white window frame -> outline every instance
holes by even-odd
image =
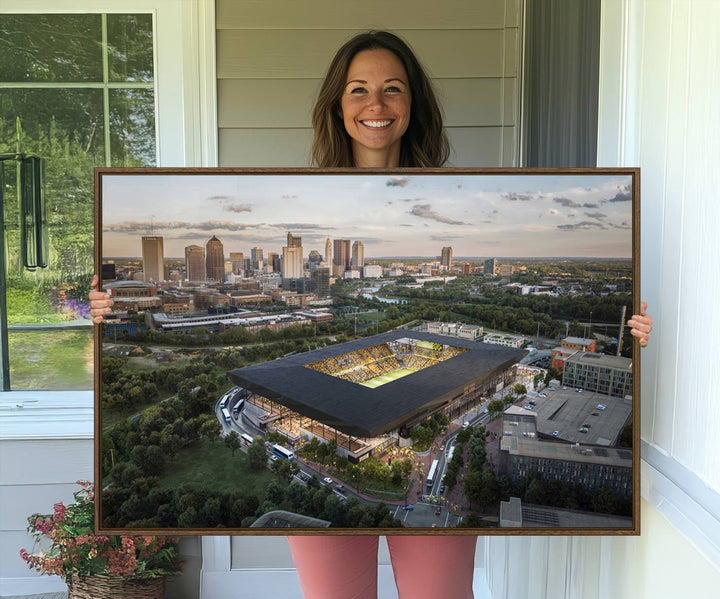
[[[213,0],[149,0],[140,1],[86,0],[29,0],[19,3],[9,0],[0,0],[0,14],[148,13],[153,15],[154,49],[155,58],[154,69],[156,116],[157,166],[217,166],[217,132],[215,46],[215,8]],[[22,397],[27,398],[29,394],[42,401],[60,397],[55,391],[31,390],[22,392]],[[93,391],[81,391],[76,394],[84,399],[90,407],[93,403]],[[19,391],[0,392],[0,398],[21,393]]]
[[[157,166],[217,166],[217,130],[215,52],[215,0],[25,0],[21,3],[11,0],[0,0],[0,14],[149,13],[153,15]],[[75,456],[76,476],[80,478],[92,478],[92,454],[76,454],[83,443],[94,438],[94,391],[72,391],[18,390],[0,393],[0,439],[3,443],[45,441],[58,442],[57,448],[66,454]],[[55,577],[28,576],[24,578],[0,578],[0,594],[21,595],[62,590],[65,586]],[[65,479],[52,483],[55,489],[70,493],[70,486]],[[28,478],[28,486],[47,484],[46,473],[38,483],[32,474]],[[13,520],[7,533],[24,529],[23,523],[16,524]],[[0,492],[5,484],[0,471]]]
[[[638,73],[633,72],[634,59],[641,52],[639,36],[631,34],[633,25],[642,21],[640,14],[645,3],[633,3],[628,0],[603,0],[601,20],[601,47],[598,134],[598,166],[637,166],[638,149],[635,145],[639,137],[633,117],[637,112],[638,93],[632,84],[637,83]],[[698,475],[652,441],[643,438],[640,445],[641,457],[641,496],[668,519],[671,524],[691,541],[716,566],[720,567],[720,494],[706,485]],[[662,267],[659,257],[645,248],[642,271],[647,278],[640,294],[653,306],[660,306],[659,271]],[[643,354],[642,385],[646,405],[651,404],[647,399],[662,391],[657,388],[657,338]],[[676,324],[671,316],[665,323],[671,327]],[[653,335],[663,334],[660,330]]]

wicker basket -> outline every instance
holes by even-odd
[[[68,599],[163,599],[165,578],[161,577],[146,579],[135,579],[118,576],[92,576],[84,578],[77,578],[68,584]]]

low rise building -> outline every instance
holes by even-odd
[[[491,344],[500,345],[510,347],[521,348],[526,339],[522,336],[498,333],[486,333],[483,338],[483,342]]]
[[[615,397],[625,397],[632,396],[632,362],[630,358],[583,352],[579,352],[566,360],[563,376],[563,385],[601,393]]]

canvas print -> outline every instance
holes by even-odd
[[[286,169],[97,169],[96,174],[96,239],[98,276],[115,305],[96,332],[96,464],[98,529],[105,532],[152,531],[207,534],[602,534],[638,534],[639,492],[637,353],[625,322],[639,308],[637,238],[639,173],[636,169],[532,170],[404,169],[372,172]]]

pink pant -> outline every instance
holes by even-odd
[[[477,536],[388,536],[387,538],[399,599],[473,599],[472,585],[474,568],[474,558]],[[377,566],[378,536],[295,536],[287,538],[299,576],[305,599],[375,599],[377,595]]]

